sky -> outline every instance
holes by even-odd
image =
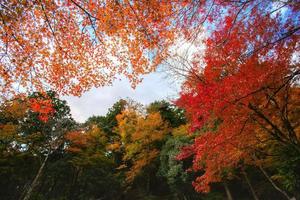
[[[132,89],[129,81],[125,78],[116,81],[110,86],[99,88],[94,88],[79,97],[66,96],[62,98],[67,101],[71,109],[71,113],[74,119],[78,122],[83,122],[93,115],[99,116],[100,115],[105,115],[110,107],[120,99],[124,99],[129,98],[145,105],[147,105],[157,100],[175,100],[178,96],[183,79],[175,75],[178,73],[171,72],[173,68],[176,64],[176,68],[186,68],[191,66],[191,60],[195,61],[194,53],[204,52],[205,47],[202,41],[205,36],[205,30],[203,33],[198,35],[195,41],[192,44],[186,41],[183,36],[179,36],[172,47],[171,45],[169,52],[171,58],[161,65],[157,71],[143,76],[143,81],[134,89]],[[198,61],[202,59],[201,57],[197,57]]]
[[[112,86],[108,86],[100,88],[94,88],[89,91],[85,93],[80,97],[65,96],[63,99],[66,100],[71,109],[71,113],[74,119],[78,122],[83,122],[93,115],[105,115],[110,107],[117,101],[120,99],[130,98],[142,104],[146,105],[157,100],[163,100],[161,99],[171,100],[177,98],[178,93],[180,88],[180,84],[174,82],[171,77],[167,78],[167,74],[162,72],[155,72],[144,76],[143,81],[134,89],[132,89],[128,80],[124,78],[120,81],[120,80],[114,82]]]

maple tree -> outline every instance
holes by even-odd
[[[154,0],[150,1],[119,1],[111,0],[103,2],[99,0],[83,1],[72,0],[50,1],[41,0],[37,1],[30,1],[6,0],[1,3],[0,27],[1,55],[1,91],[4,96],[10,96],[16,93],[51,90],[61,94],[79,95],[93,87],[98,87],[111,84],[118,74],[123,75],[129,79],[134,87],[141,80],[140,75],[154,71],[159,64],[170,55],[169,47],[180,37],[184,37],[188,42],[193,43],[198,36],[203,30],[203,23],[207,26],[223,20],[219,10],[224,10],[228,13],[237,16],[237,20],[230,19],[232,23],[239,20],[239,9],[243,10],[256,4],[261,6],[274,4],[271,0],[266,2],[252,1],[223,2],[219,0],[211,1],[187,1],[183,0],[169,1]],[[287,32],[283,32],[279,39],[293,33],[299,29],[291,24],[286,27]],[[283,6],[278,3],[282,7],[294,6],[296,13],[298,5],[287,1]]]
[[[192,156],[193,160],[192,170],[197,171],[204,170],[204,174],[196,178],[193,184],[198,192],[209,192],[211,182],[220,182],[229,175],[228,170],[239,166],[242,162],[250,164],[257,164],[257,154],[260,150],[259,145],[268,143],[264,140],[260,140],[258,132],[263,132],[267,137],[267,141],[274,140],[284,146],[290,145],[299,152],[299,125],[298,120],[294,120],[294,110],[298,110],[299,100],[295,100],[292,96],[298,96],[299,61],[298,57],[299,47],[299,25],[295,18],[299,18],[299,4],[290,2],[278,3],[263,1],[253,1],[219,2],[212,8],[227,11],[214,17],[211,21],[210,34],[206,42],[206,49],[204,59],[205,66],[200,66],[196,63],[194,68],[200,70],[200,76],[192,77],[184,84],[181,96],[177,103],[186,109],[187,113],[191,120],[191,132],[198,132],[202,129],[192,145],[185,147],[178,158],[182,159]],[[285,11],[280,10],[284,7]]]
[[[47,122],[49,118],[54,112],[52,101],[47,96],[43,95],[39,98],[31,98],[30,101],[30,110],[33,112],[38,113],[38,119],[43,122]]]
[[[167,47],[171,42],[174,35],[174,26],[170,20],[174,18],[173,14],[180,8],[167,1],[101,1],[80,1],[74,0],[52,1],[23,1],[1,1],[0,29],[1,53],[1,94],[13,94],[26,91],[31,92],[35,91],[54,90],[58,93],[78,95],[94,86],[97,87],[109,84],[115,79],[117,74],[123,74],[129,79],[134,87],[140,80],[139,75],[153,71],[163,58]]]

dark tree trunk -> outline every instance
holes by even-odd
[[[265,170],[260,166],[259,167],[259,168],[267,179],[272,185],[275,189],[285,196],[288,200],[290,200],[293,198],[289,197],[289,196],[285,191],[279,188],[276,184],[269,176]]]
[[[255,200],[259,200],[258,196],[257,196],[253,187],[251,183],[245,170],[243,168],[242,170],[242,174],[243,174],[248,185],[250,189],[252,195],[254,199]]]
[[[29,188],[26,193],[26,194],[23,199],[24,200],[29,200],[31,196],[33,191],[38,184],[39,179],[41,176],[44,168],[48,159],[49,155],[49,153],[45,158],[43,162],[38,171],[38,172],[35,177],[33,181],[29,187]]]
[[[227,183],[226,182],[222,183],[224,184],[224,186],[227,197],[228,200],[233,200],[233,198],[230,190]]]

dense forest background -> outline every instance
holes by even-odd
[[[278,153],[277,157],[283,160],[269,159],[259,166],[250,166],[242,162],[234,168],[227,168],[223,170],[222,180],[211,185],[211,191],[205,194],[197,193],[192,186],[192,182],[197,176],[201,176],[205,171],[193,172],[190,168],[193,159],[179,159],[178,155],[184,146],[191,144],[197,135],[208,131],[206,126],[196,134],[188,134],[189,123],[185,115],[185,111],[166,101],[157,101],[145,106],[131,100],[120,100],[113,105],[105,116],[92,116],[84,123],[78,123],[73,120],[70,114],[70,109],[65,101],[58,99],[54,92],[49,91],[45,94],[35,93],[25,98],[21,98],[1,104],[1,126],[0,195],[2,199],[20,199],[24,198],[37,199],[184,199],[244,199],[287,199],[283,193],[299,197],[299,169],[300,155],[291,149],[269,149]],[[218,129],[219,121],[210,129]],[[53,104],[49,108],[49,98]],[[47,119],[43,116],[47,112]]]

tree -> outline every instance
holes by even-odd
[[[56,93],[52,91],[48,91],[47,93],[40,93],[36,92],[30,95],[27,99],[29,103],[29,107],[28,111],[26,115],[20,124],[20,134],[26,138],[27,136],[31,140],[26,144],[29,151],[31,151],[36,154],[43,155],[63,145],[63,135],[75,125],[75,123],[70,113],[70,109],[68,106],[66,101],[59,99]],[[34,138],[30,138],[31,136],[35,137],[36,141],[34,141]]]
[[[198,78],[197,82],[189,80],[185,83],[178,104],[187,110],[187,114],[191,120],[191,131],[194,132],[205,127],[214,127],[218,121],[217,129],[210,129],[196,137],[193,145],[185,148],[179,158],[185,158],[190,156],[194,159],[192,169],[196,171],[202,170],[206,172],[194,181],[195,189],[200,192],[208,192],[210,183],[222,181],[223,171],[238,167],[242,162],[250,164],[257,164],[258,157],[253,155],[261,155],[261,145],[266,145],[270,140],[274,140],[281,146],[292,146],[299,153],[299,127],[299,120],[294,120],[294,110],[298,110],[298,100],[293,99],[293,96],[297,96],[299,71],[299,60],[293,59],[299,50],[297,30],[300,30],[292,15],[298,16],[298,5],[291,2],[279,3],[264,1],[239,1],[237,2],[224,2],[213,6],[212,12],[222,7],[226,12],[215,16],[212,21],[211,33],[206,42],[206,52],[204,57],[205,67]],[[280,12],[281,7],[287,8],[287,12]],[[261,140],[262,132],[265,137]]]
[[[115,79],[117,74],[125,75],[134,87],[140,80],[139,75],[148,73],[154,70],[164,56],[165,49],[172,42],[174,27],[171,22],[173,12],[179,9],[170,2],[150,1],[88,1],[84,2],[75,0],[51,1],[41,0],[37,2],[33,1],[6,1],[1,2],[1,12],[0,19],[1,27],[0,31],[1,45],[1,94],[12,94],[19,91],[15,89],[14,84],[23,91],[44,91],[47,87],[61,94],[79,95],[93,86],[97,87],[109,84]]]
[[[74,177],[71,186],[71,190],[69,198],[74,199],[98,198],[105,199],[119,198],[120,183],[117,176],[114,174],[116,166],[113,159],[107,154],[106,145],[107,147],[108,138],[104,132],[95,125],[91,124],[91,125],[78,130],[72,131],[65,135],[68,141],[67,150],[73,157],[69,160],[74,168]]]
[[[223,24],[227,24],[227,31],[223,38],[225,42],[234,32],[241,22],[253,22],[249,28],[257,32],[267,30],[261,28],[260,23],[255,16],[258,11],[266,17],[280,20],[281,15],[298,16],[299,6],[291,1],[284,2],[269,0],[234,1],[232,2],[216,0],[196,1],[161,1],[157,0],[151,1],[118,1],[112,0],[104,2],[98,0],[82,2],[74,0],[50,1],[41,0],[37,2],[29,1],[6,0],[1,3],[1,27],[0,31],[1,47],[1,93],[8,96],[23,91],[44,91],[49,88],[61,94],[79,95],[94,86],[98,87],[112,83],[117,74],[125,75],[134,86],[141,81],[139,76],[153,71],[169,54],[168,48],[179,37],[184,37],[189,42],[193,43],[201,32],[204,25],[212,31],[219,28]],[[254,52],[279,42],[295,34],[299,29],[297,20],[290,19],[282,21],[281,29],[269,33],[276,33],[260,39],[260,44],[249,50]],[[287,8],[289,12],[280,12]]]
[[[147,113],[152,113],[159,112],[162,118],[169,123],[172,128],[178,127],[186,123],[186,119],[185,117],[184,110],[183,110],[168,102],[164,100],[160,101],[156,101],[150,104],[147,108]]]
[[[20,99],[17,99],[12,101],[7,101],[1,104],[0,109],[0,172],[1,196],[8,199],[17,199],[22,192],[24,184],[25,186],[27,181],[32,177],[32,169],[35,169],[38,164],[37,160],[32,157],[31,154],[22,151],[22,145],[23,140],[20,134],[20,124],[23,120],[26,115],[28,108],[28,104]]]
[[[20,141],[20,137],[19,133],[20,123],[25,117],[28,109],[28,104],[25,102],[21,100],[15,100],[13,101],[7,101],[2,104],[1,103],[0,112],[0,125],[1,123],[0,129],[1,133],[0,135],[1,147],[0,145],[1,150],[1,154],[13,154],[14,152],[18,152],[20,147],[19,145],[13,145],[12,143],[15,141]]]
[[[28,136],[29,138],[33,135],[36,135],[36,141],[29,139],[27,145],[29,151],[32,151],[40,156],[40,159],[43,159],[37,173],[27,191],[24,197],[24,200],[30,199],[33,191],[38,184],[48,160],[51,155],[57,151],[63,148],[65,142],[63,137],[66,132],[73,127],[75,123],[71,117],[70,112],[70,108],[66,105],[66,101],[59,100],[55,93],[50,90],[47,94],[37,93],[33,93],[31,97],[29,97],[30,105],[30,109],[28,117],[25,119],[21,129],[24,136]]]
[[[119,144],[119,148],[124,148],[123,164],[119,169],[126,168],[126,181],[130,186],[133,182],[137,176],[143,174],[146,180],[146,189],[149,193],[150,185],[150,174],[154,172],[151,169],[151,165],[155,162],[159,155],[160,147],[166,135],[169,132],[167,124],[163,121],[159,113],[151,113],[145,116],[139,114],[133,110],[124,110],[121,114],[117,116],[118,125],[117,130],[121,137]]]
[[[121,99],[120,100],[113,104],[113,106],[109,109],[107,114],[104,116],[93,116],[89,118],[88,119],[85,123],[88,127],[92,124],[94,124],[98,126],[105,134],[107,138],[107,142],[106,143],[107,149],[106,154],[112,157],[117,165],[121,165],[122,161],[122,152],[118,151],[112,151],[113,148],[114,150],[115,141],[119,141],[120,140],[120,136],[115,130],[118,124],[116,117],[117,115],[121,114],[123,110],[125,110],[128,101]]]
[[[160,161],[158,175],[165,177],[170,188],[173,193],[174,191],[174,197],[185,199],[188,199],[193,197],[197,198],[197,195],[192,187],[191,182],[194,177],[192,174],[187,171],[188,167],[191,163],[188,161],[177,160],[176,157],[180,152],[182,147],[186,146],[192,143],[193,139],[193,135],[188,135],[188,125],[182,125],[172,130],[172,135],[168,137],[166,142],[162,147],[159,157]]]
[[[59,99],[54,92],[50,91],[46,93],[34,93],[27,97],[20,97],[4,102],[1,106],[0,116],[1,130],[1,159],[2,159],[8,162],[2,166],[4,169],[8,167],[7,165],[12,164],[11,170],[15,172],[17,176],[23,177],[25,180],[17,180],[16,184],[11,185],[12,189],[17,191],[13,198],[21,198],[28,199],[33,193],[34,189],[38,186],[48,160],[52,155],[57,153],[57,151],[61,151],[64,145],[63,136],[65,132],[73,126],[74,122],[70,114],[70,109],[66,104],[66,102]],[[24,170],[13,164],[14,163],[19,163],[20,167],[24,167]],[[26,162],[27,159],[32,164],[28,165],[21,162]],[[21,173],[27,169],[27,174],[25,175]],[[6,171],[3,175],[5,176]],[[27,182],[32,179],[32,181]]]
[[[113,106],[109,109],[107,114],[104,116],[94,116],[87,119],[86,124],[95,124],[99,126],[106,134],[110,136],[114,136],[115,134],[113,129],[117,126],[117,121],[116,116],[122,112],[125,108],[127,103],[126,100],[120,99],[120,100],[113,104]]]

